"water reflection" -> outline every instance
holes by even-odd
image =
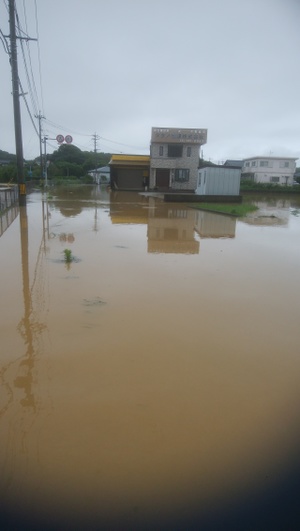
[[[186,207],[181,207],[180,204],[168,205],[160,203],[156,206],[153,197],[149,201],[150,205],[148,223],[148,252],[165,253],[174,253],[195,254],[199,253],[200,244],[195,238],[195,211]]]
[[[127,192],[111,191],[110,196],[110,218],[113,224],[148,224],[148,215],[149,198],[137,194],[133,192]]]
[[[11,512],[41,517],[36,528],[42,528],[45,515],[50,528],[105,529],[244,529],[230,522],[228,513],[243,514],[242,522],[252,523],[250,528],[277,529],[263,518],[266,512],[275,514],[287,491],[291,501],[291,471],[296,471],[299,442],[299,286],[298,279],[300,219],[293,217],[295,230],[258,230],[226,216],[216,215],[133,195],[113,194],[111,203],[96,201],[100,231],[94,232],[95,199],[83,203],[81,215],[65,218],[55,206],[47,216],[51,203],[30,202],[20,214],[20,234],[13,223],[0,240],[2,266],[1,331],[3,355],[1,374],[1,416],[0,488],[2,504],[10,503]],[[82,259],[72,264],[72,275],[67,274],[63,260],[57,260],[67,242]],[[253,506],[260,503],[264,509],[260,519],[253,521]],[[199,257],[199,237],[204,240]],[[160,251],[154,256],[150,246]]]
[[[1,474],[0,490],[1,498],[0,523],[3,515],[2,510],[9,508],[12,500],[21,484],[26,483],[31,472],[29,467],[32,457],[36,458],[36,447],[33,452],[30,446],[30,442],[36,421],[42,409],[42,399],[39,387],[41,375],[39,373],[39,361],[43,354],[42,336],[47,329],[44,307],[46,302],[43,295],[45,286],[45,278],[43,277],[45,252],[44,239],[40,241],[38,254],[34,269],[30,266],[29,251],[30,247],[29,242],[27,206],[20,206],[19,211],[20,226],[19,237],[19,247],[14,256],[14,261],[11,265],[13,281],[14,285],[20,285],[14,273],[19,258],[21,262],[21,291],[17,293],[20,306],[15,299],[14,306],[19,307],[23,315],[18,323],[14,323],[17,332],[23,343],[23,347],[19,349],[8,349],[8,344],[2,334],[2,353],[7,361],[2,363],[0,372],[1,390],[1,397],[0,418],[2,422],[9,419],[6,424],[5,437],[2,430],[2,445]],[[30,274],[34,275],[30,283]],[[12,293],[16,294],[16,290],[12,289]],[[43,379],[43,385],[47,384]]]
[[[0,212],[0,238],[16,218],[19,212],[19,207],[16,205],[14,205],[9,208],[3,212]]]
[[[257,211],[250,213],[247,217],[243,218],[243,222],[250,225],[275,227],[277,226],[288,227],[290,217],[292,212],[300,208],[300,199],[298,194],[293,196],[281,196],[269,194],[269,196],[262,196],[252,195],[254,196],[248,195],[243,199],[251,203],[257,207]]]
[[[195,228],[199,235],[203,238],[235,238],[236,222],[236,218],[231,216],[227,216],[201,211],[197,211],[195,215]]]
[[[185,205],[166,203],[159,199],[149,196],[138,196],[134,193],[112,192],[110,199],[110,215],[112,223],[125,224],[136,224],[148,226],[147,232],[148,244],[147,248],[149,253],[198,254],[200,249],[199,235],[203,238],[233,238],[235,234],[236,219],[232,217],[203,211],[198,211]]]

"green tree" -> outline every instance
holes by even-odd
[[[50,161],[55,163],[61,161],[80,165],[84,163],[85,158],[84,154],[78,147],[71,144],[62,144],[59,148],[50,155],[47,156]]]
[[[14,164],[10,164],[8,165],[0,166],[0,182],[6,183],[11,182],[17,182],[17,166]]]

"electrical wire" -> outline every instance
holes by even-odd
[[[143,147],[145,146],[139,147],[122,143],[118,142],[102,137],[100,137],[100,140],[104,140],[108,142],[109,142],[126,147],[129,147],[135,149],[141,150],[148,149],[148,147]]]
[[[41,60],[40,45],[39,30],[38,17],[37,4],[36,0],[35,1],[35,14],[36,30],[37,40],[38,58],[39,68],[40,88],[41,94],[42,110],[44,109],[44,105],[43,88],[42,77]]]
[[[26,58],[23,41],[24,37],[20,36],[20,32],[25,35],[26,35],[25,39],[28,37],[21,27],[19,16],[17,11],[15,11],[16,14],[17,26],[19,33],[21,47],[23,59],[24,66],[28,87],[29,93],[31,100],[32,106],[36,115],[39,108],[37,92],[34,78],[32,68],[31,66],[31,77],[30,77],[27,64]],[[29,52],[29,61],[31,65],[31,58]]]
[[[34,121],[28,105],[23,88],[19,77],[19,85],[21,89],[21,94],[24,100],[29,116],[33,126],[36,132],[38,137],[39,137],[39,132]]]
[[[38,108],[40,107],[39,104],[39,99],[34,76],[33,72],[31,56],[29,41],[27,40],[26,42],[29,61],[30,67],[31,77],[33,85],[35,97],[36,99]],[[26,28],[26,33],[28,36],[27,16],[25,4],[25,0],[23,0],[23,4],[24,16]],[[21,40],[22,51],[23,49],[23,41]],[[37,109],[35,109],[35,114],[37,114]]]
[[[0,39],[3,45],[4,49],[5,52],[9,55],[10,51],[9,53],[9,46],[7,42],[6,38],[1,29],[0,30]]]
[[[64,131],[70,131],[70,133],[79,135],[80,136],[92,137],[93,135],[90,134],[80,133],[69,128],[53,122],[48,119],[45,119],[45,122],[50,124],[51,125],[55,127],[57,127]]]

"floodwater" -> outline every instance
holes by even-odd
[[[243,220],[196,210],[184,204],[165,203],[159,198],[127,192],[110,193],[98,187],[52,190],[47,198],[37,191],[28,195],[27,208],[16,207],[2,216],[0,246],[1,295],[0,438],[0,492],[1,516],[12,524],[11,528],[61,529],[278,529],[292,530],[296,520],[294,501],[299,469],[300,353],[300,197],[250,198],[260,209]],[[70,249],[75,260],[68,264],[64,261],[64,249]]]

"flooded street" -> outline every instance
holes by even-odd
[[[299,466],[300,354],[300,197],[252,198],[260,209],[242,219],[196,210],[180,203],[165,203],[159,198],[127,192],[110,193],[97,187],[51,191],[47,199],[39,192],[29,194],[26,207],[3,214],[0,248],[1,288],[0,445],[0,497],[3,514],[39,523],[46,514],[47,525],[58,528],[149,529],[192,529],[194,520],[207,524],[237,513],[240,506],[248,514],[250,500],[257,511],[265,498],[276,507],[278,494]],[[63,250],[70,249],[75,260],[66,264]]]

